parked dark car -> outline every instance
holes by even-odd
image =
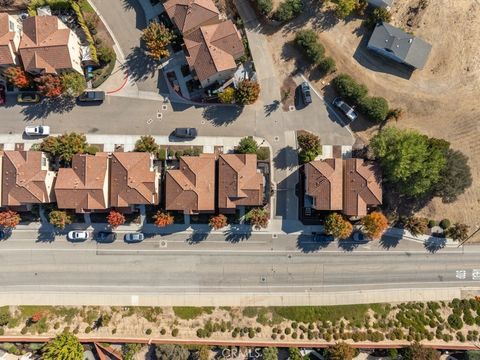
[[[6,90],[4,85],[2,84],[0,84],[0,105],[4,105],[6,102]]]
[[[40,96],[38,93],[32,92],[23,92],[17,95],[17,102],[20,103],[36,103],[40,101]]]
[[[105,98],[105,92],[101,91],[85,91],[78,97],[78,101],[83,102],[103,102]]]
[[[111,243],[115,241],[116,239],[116,234],[113,232],[105,231],[101,231],[95,234],[95,239],[97,242],[106,243]]]
[[[301,89],[302,95],[303,100],[306,105],[311,103],[312,101],[311,92],[309,84],[307,82],[303,82],[301,85]]]
[[[128,243],[135,243],[143,241],[144,239],[145,238],[143,233],[126,233],[124,237],[124,241]]]
[[[174,132],[174,136],[180,138],[189,139],[193,139],[197,137],[198,133],[196,128],[176,128]]]
[[[333,105],[342,111],[342,112],[347,118],[349,123],[357,118],[357,114],[351,106],[350,106],[346,103],[340,98],[335,98],[333,101]]]

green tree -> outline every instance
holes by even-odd
[[[156,345],[156,355],[159,360],[187,360],[189,357],[189,351],[185,347],[177,345],[169,344],[163,345]]]
[[[42,360],[82,360],[84,351],[83,347],[80,343],[76,336],[68,332],[64,332],[56,337],[52,340],[47,343],[42,349]]]
[[[303,6],[302,0],[285,0],[280,3],[278,8],[275,13],[275,18],[279,21],[283,22],[287,22],[292,20],[301,13]]]
[[[164,57],[168,57],[170,55],[167,47],[175,37],[174,33],[163,24],[155,21],[151,21],[147,28],[143,30],[142,39],[145,43],[148,50],[148,55],[155,59],[160,59]]]
[[[435,187],[435,195],[442,197],[442,202],[449,203],[454,202],[460,194],[464,193],[472,184],[472,176],[470,167],[468,164],[468,157],[459,151],[448,149],[446,156],[446,164],[440,173],[440,178]]]
[[[135,359],[135,355],[140,351],[143,346],[142,344],[136,343],[127,343],[122,346],[122,350],[123,358],[125,360],[133,360]]]
[[[257,7],[261,14],[265,15],[269,15],[272,12],[273,8],[273,1],[271,0],[256,0]]]
[[[378,123],[384,121],[387,117],[389,113],[389,109],[388,102],[384,98],[380,97],[364,97],[358,104],[361,112],[367,116],[371,120]]]
[[[382,168],[383,174],[387,181],[397,186],[402,193],[412,197],[423,195],[431,191],[440,178],[440,173],[446,164],[446,160],[443,152],[439,149],[431,145],[427,137],[413,130],[402,130],[392,127],[380,131],[372,140],[370,145]]]
[[[230,104],[235,100],[235,89],[231,87],[227,87],[227,88],[222,91],[222,92],[218,94],[219,100],[221,103]]]
[[[322,149],[319,137],[314,134],[310,133],[305,133],[297,136],[297,141],[299,148],[299,157],[300,163],[306,163],[312,161],[319,155],[322,153]]]
[[[70,163],[72,159],[75,154],[81,154],[85,153],[88,146],[85,135],[72,132],[73,133],[68,133],[58,136],[49,136],[42,141],[39,148],[40,150],[48,153],[52,156],[64,161]]]
[[[336,63],[334,59],[330,57],[325,57],[320,61],[318,65],[320,70],[321,71],[325,74],[329,74],[335,72],[336,70]]]
[[[344,239],[348,238],[351,234],[353,229],[352,224],[347,220],[340,214],[336,213],[331,213],[326,217],[324,228],[326,233],[335,237],[339,239]]]
[[[243,105],[247,105],[252,104],[258,99],[260,92],[260,88],[259,84],[255,81],[245,79],[240,81],[237,87],[236,96],[236,100],[239,104]]]
[[[60,76],[64,95],[72,97],[76,97],[80,95],[86,88],[86,84],[85,77],[81,74],[75,71],[68,72],[64,73]]]
[[[325,357],[329,360],[352,360],[357,354],[356,350],[351,346],[347,343],[343,342],[339,342],[334,345],[329,347],[327,351],[327,357]]]
[[[348,75],[344,74],[340,74],[333,79],[332,83],[334,87],[339,95],[347,100],[355,103],[359,103],[363,98],[367,96],[368,90],[366,86],[362,84],[357,83],[355,79]]]
[[[369,27],[373,27],[378,23],[384,22],[389,23],[391,20],[391,14],[386,8],[380,7],[378,7],[374,9],[369,18],[367,21],[367,23]]]
[[[415,342],[405,349],[403,356],[403,359],[408,360],[440,360],[440,353],[432,348],[427,348],[423,346],[417,342]]]
[[[258,149],[258,145],[254,138],[252,136],[248,136],[241,139],[238,145],[235,149],[236,152],[242,154],[254,154],[256,153]]]
[[[143,135],[145,136],[141,136],[139,140],[135,143],[135,146],[134,151],[139,152],[148,152],[154,154],[158,152],[159,147],[154,138],[150,135]]]
[[[466,240],[468,238],[468,234],[469,226],[465,224],[457,223],[455,223],[452,227],[448,228],[446,232],[446,236],[453,239],[453,240],[460,241]]]
[[[317,34],[312,30],[310,29],[298,30],[295,36],[295,43],[305,54],[310,61],[314,64],[319,64],[322,60],[324,58],[325,50],[324,46],[318,41]]]
[[[335,12],[337,16],[337,17],[342,18],[342,19],[347,17],[355,10],[358,5],[358,0],[333,0],[333,2],[337,5],[336,8]]]
[[[295,347],[293,347],[288,349],[289,356],[289,360],[302,360],[303,358],[301,354],[299,349]]]
[[[253,208],[245,215],[245,219],[256,229],[258,230],[262,228],[267,228],[269,220],[269,213],[266,209],[262,208]]]
[[[71,224],[72,222],[71,216],[66,213],[66,211],[58,210],[54,210],[49,213],[49,223],[60,229],[64,229],[66,225]]]
[[[56,75],[50,74],[45,74],[37,77],[33,80],[37,83],[38,90],[46,97],[54,98],[62,95],[64,91],[61,78]]]
[[[7,80],[16,87],[21,89],[30,87],[32,83],[32,81],[31,76],[20,67],[7,67],[9,68],[5,69],[3,73]]]
[[[265,347],[267,348],[263,348],[262,353],[263,359],[266,360],[278,360],[278,349],[275,347]]]

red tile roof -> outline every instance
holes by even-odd
[[[170,18],[175,24],[182,34],[186,33],[212,21],[218,20],[219,16],[219,11],[212,0],[169,0],[163,4],[166,11]]]
[[[151,154],[142,152],[114,152],[111,157],[110,182],[110,205],[114,207],[127,207],[138,204],[158,204],[159,199],[158,188],[158,178],[157,173],[153,168],[153,157]]]
[[[14,41],[15,32],[10,31],[9,24],[9,15],[6,13],[0,13],[0,65],[11,65],[15,63],[15,59],[12,56],[12,51],[14,52],[16,51]]]
[[[251,206],[262,205],[263,201],[264,181],[264,177],[257,170],[257,156],[254,154],[221,154],[219,158],[218,193],[218,206],[221,211],[225,212],[231,210],[235,211],[237,206]]]
[[[314,208],[317,210],[342,210],[343,206],[343,160],[335,158],[317,161],[313,161],[305,165],[304,170],[305,171],[306,185],[305,192],[314,199]]]
[[[214,212],[215,208],[215,156],[208,154],[203,154],[198,157],[192,156],[184,156],[179,159],[179,168],[174,170],[168,170],[166,176],[165,206],[167,210],[171,210],[184,211],[185,213]]]
[[[232,21],[228,20],[214,25],[203,26],[184,37],[185,46],[187,50],[187,60],[190,67],[194,69],[200,81],[203,81],[219,72],[227,70],[236,69],[236,65],[235,60],[241,57],[244,53],[244,48],[241,37],[238,31]]]

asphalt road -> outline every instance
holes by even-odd
[[[185,235],[150,238],[139,244],[126,244],[119,240],[111,244],[98,244],[94,241],[72,244],[60,236],[53,242],[35,242],[29,233],[17,233],[15,237],[0,243],[0,292],[72,292],[147,294],[200,293],[219,292],[259,294],[267,293],[322,292],[370,289],[384,289],[477,286],[480,280],[472,277],[472,270],[479,268],[480,247],[456,248],[444,249],[435,254],[430,253],[417,243],[402,240],[397,246],[387,250],[378,243],[361,245],[352,250],[334,243],[324,248],[319,248],[307,237],[281,236],[273,240],[271,235],[253,235],[247,240],[232,243],[226,242],[222,235],[212,235],[197,244]],[[466,270],[466,279],[457,279],[457,270]]]

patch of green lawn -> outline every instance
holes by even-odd
[[[196,318],[204,313],[210,314],[214,311],[214,307],[173,307],[173,310],[176,316],[182,319],[187,320],[195,319]]]

